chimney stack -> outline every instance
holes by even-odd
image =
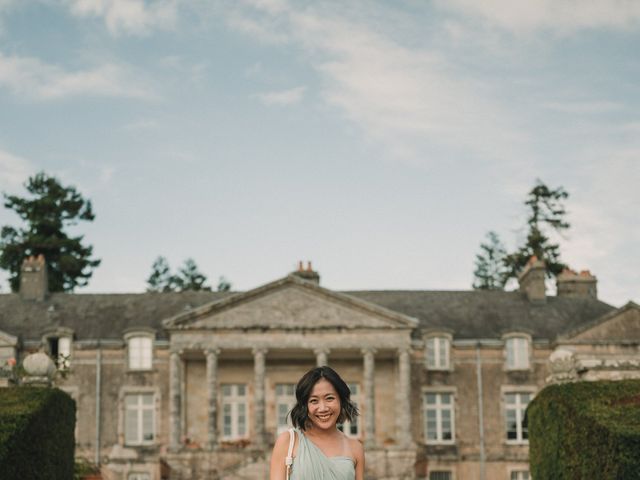
[[[545,281],[546,269],[545,262],[540,260],[536,256],[532,256],[527,263],[525,267],[518,277],[519,285],[519,289],[521,293],[525,294],[529,301],[538,302],[542,302],[546,301],[546,292]]]
[[[557,297],[582,298],[597,298],[597,278],[591,274],[589,270],[584,270],[578,273],[570,269],[565,269],[562,273],[557,276]]]
[[[30,256],[24,259],[21,267],[20,280],[20,287],[19,294],[23,300],[44,301],[48,293],[48,279],[46,262],[43,254],[36,256]]]
[[[293,274],[305,280],[310,281],[316,284],[320,284],[320,277],[318,273],[312,269],[312,265],[310,261],[307,261],[307,265],[305,269],[302,261],[299,261],[298,266],[298,270],[293,272]]]

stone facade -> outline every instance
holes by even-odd
[[[71,373],[56,383],[76,400],[78,408],[77,454],[101,464],[105,478],[114,480],[209,479],[267,479],[269,454],[282,421],[282,408],[292,401],[291,386],[312,366],[329,364],[349,383],[361,413],[358,422],[344,427],[347,433],[360,439],[366,447],[366,478],[378,480],[448,478],[456,480],[520,480],[528,469],[526,430],[519,421],[528,401],[549,382],[640,377],[640,307],[631,302],[619,310],[594,299],[592,287],[582,295],[574,288],[566,298],[545,297],[537,262],[532,262],[521,292],[337,292],[320,287],[318,274],[292,275],[247,292],[232,294],[147,294],[143,297],[57,296],[26,300],[16,295],[0,295],[0,350],[23,357],[28,351],[67,347],[62,338],[70,338]]]

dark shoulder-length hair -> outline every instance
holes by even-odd
[[[350,400],[350,389],[338,374],[331,368],[327,366],[323,366],[314,368],[306,373],[299,381],[296,387],[296,404],[291,411],[290,415],[293,426],[305,431],[309,424],[308,407],[308,403],[313,387],[319,380],[324,379],[331,383],[338,394],[341,406],[341,410],[337,420],[338,424],[348,421],[352,422],[359,414],[358,410],[354,403]]]

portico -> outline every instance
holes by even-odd
[[[282,412],[295,401],[293,386],[304,372],[317,365],[329,365],[336,369],[350,386],[361,413],[359,423],[349,427],[349,433],[361,439],[368,448],[381,448],[384,443],[406,448],[411,444],[410,371],[411,330],[417,325],[414,319],[345,295],[326,290],[313,283],[291,275],[265,286],[169,319],[163,324],[170,334],[170,447],[173,452],[185,451],[194,443],[198,448],[218,452],[241,445],[245,448],[260,450],[270,449],[282,421]]]

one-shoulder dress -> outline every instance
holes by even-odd
[[[336,456],[328,457],[311,441],[299,429],[295,429],[298,439],[298,446],[296,455],[294,459],[291,473],[290,480],[355,480],[355,467],[353,459],[348,456]]]

